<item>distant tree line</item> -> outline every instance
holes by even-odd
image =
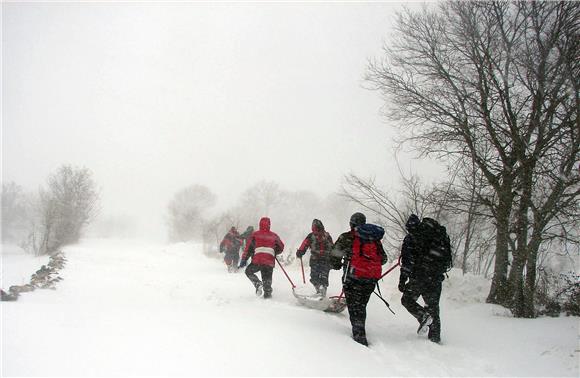
[[[272,229],[282,236],[287,246],[284,257],[289,263],[293,258],[295,250],[303,239],[310,231],[312,220],[317,217],[322,220],[328,230],[335,230],[335,236],[348,228],[348,220],[355,206],[348,203],[337,195],[330,195],[324,198],[308,191],[284,191],[277,183],[270,181],[260,181],[244,190],[235,205],[226,210],[215,210],[216,197],[207,187],[197,184],[189,186],[175,193],[167,206],[167,222],[170,241],[196,241],[203,242],[207,249],[217,246],[230,227],[234,226],[242,232],[249,226],[253,226],[257,231],[259,219],[263,216],[269,216],[272,221]]]
[[[25,193],[22,187],[14,183],[7,183],[2,185],[2,242],[16,242],[25,249],[38,255],[49,254],[55,252],[62,246],[78,242],[84,229],[94,218],[97,212],[99,195],[91,172],[85,168],[76,168],[69,165],[63,165],[48,177],[46,187],[41,188],[38,193],[34,194]]]

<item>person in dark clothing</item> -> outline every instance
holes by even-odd
[[[430,248],[425,237],[421,232],[421,221],[417,215],[411,214],[406,223],[407,234],[404,239],[401,251],[401,268],[398,288],[403,294],[401,300],[402,305],[416,318],[419,323],[418,334],[428,333],[428,339],[436,343],[440,342],[441,325],[439,311],[439,304],[444,276],[441,272],[433,268],[433,264],[425,260],[425,256]],[[421,295],[426,306],[422,306],[416,302]]]
[[[239,250],[242,243],[238,232],[235,227],[231,227],[229,231],[224,237],[220,244],[220,252],[225,254],[224,260],[230,273],[237,271],[237,267],[239,259]]]
[[[352,328],[352,336],[355,341],[363,345],[368,346],[365,327],[366,319],[366,307],[371,296],[376,286],[377,281],[380,276],[380,266],[387,262],[387,258],[380,240],[374,241],[373,245],[380,259],[378,267],[378,276],[375,274],[368,277],[360,277],[353,267],[353,253],[360,253],[361,249],[360,238],[357,233],[357,228],[366,225],[366,217],[361,213],[354,213],[350,219],[350,230],[340,235],[335,243],[331,253],[331,264],[333,269],[339,269],[343,268],[343,287]]]
[[[272,294],[272,275],[275,264],[275,256],[283,252],[284,244],[277,234],[270,230],[270,219],[264,216],[259,223],[259,230],[252,233],[249,238],[240,262],[239,268],[246,266],[247,260],[251,257],[251,263],[246,268],[245,273],[255,287],[257,296],[261,296],[263,292],[264,298],[270,298]],[[256,275],[257,271],[261,273],[261,281]]]
[[[244,244],[243,247],[245,250],[245,241],[248,240],[254,231],[254,227],[252,226],[248,226],[246,230],[241,234],[240,233],[240,238]]]
[[[309,248],[311,253],[309,262],[310,268],[310,281],[316,289],[316,293],[326,297],[326,292],[329,284],[328,279],[330,268],[330,253],[333,246],[333,240],[329,233],[325,231],[323,223],[319,219],[314,219],[311,226],[312,232],[308,234],[296,252],[297,258],[302,258]]]

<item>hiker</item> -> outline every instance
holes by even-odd
[[[325,231],[323,223],[317,219],[313,219],[311,228],[312,232],[308,234],[296,252],[296,257],[301,259],[309,248],[311,253],[309,262],[310,268],[310,281],[316,289],[316,293],[323,297],[326,296],[327,288],[329,284],[328,280],[330,268],[330,252],[333,246],[333,240],[329,233]]]
[[[252,258],[251,262],[246,268],[245,273],[255,287],[257,296],[263,295],[264,298],[271,298],[272,292],[272,279],[273,269],[275,265],[275,256],[281,254],[284,248],[284,244],[276,233],[270,231],[270,219],[267,217],[262,217],[259,223],[259,230],[252,233],[248,241],[240,262],[239,268],[245,267],[249,258]],[[261,273],[261,282],[256,275],[257,271]]]
[[[410,214],[405,226],[408,232],[403,241],[401,252],[401,268],[398,289],[403,293],[401,302],[408,312],[416,318],[419,323],[418,334],[428,334],[428,339],[433,342],[440,343],[441,328],[439,310],[439,304],[445,272],[451,267],[451,251],[449,238],[444,227],[438,224],[434,219],[425,217],[422,222],[416,214]],[[416,302],[421,295],[426,306],[422,306]]]
[[[232,226],[228,232],[224,237],[220,244],[220,253],[225,253],[224,260],[226,264],[229,272],[236,272],[239,259],[239,250],[241,245],[241,241],[240,236],[236,228]]]
[[[372,224],[366,224],[366,215],[356,212],[350,218],[350,230],[340,235],[333,248],[331,259],[333,269],[343,269],[343,287],[352,329],[352,336],[355,341],[363,345],[368,346],[365,327],[366,317],[366,307],[370,298],[381,275],[382,265],[388,262],[381,241],[385,231],[380,227]]]
[[[240,233],[240,238],[242,242],[242,250],[245,250],[246,245],[249,238],[254,231],[254,227],[252,226],[248,226],[245,231],[241,234]]]

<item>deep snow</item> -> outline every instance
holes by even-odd
[[[290,285],[279,268],[275,268],[272,300],[256,299],[252,286],[243,273],[228,274],[222,261],[202,255],[201,246],[193,244],[156,245],[144,242],[121,240],[86,240],[82,244],[64,249],[68,261],[56,290],[40,290],[22,294],[17,302],[1,302],[2,335],[1,376],[385,376],[579,376],[579,323],[577,317],[514,319],[502,308],[483,303],[489,287],[487,280],[454,271],[444,285],[441,307],[443,344],[438,346],[415,334],[417,323],[400,305],[400,294],[396,288],[398,268],[384,279],[381,290],[397,315],[392,315],[377,298],[372,297],[368,307],[367,328],[370,349],[351,341],[348,313],[330,314],[300,306],[291,293]],[[3,249],[3,270],[22,271],[25,259]],[[332,271],[330,295],[340,293],[340,272]],[[292,266],[287,269],[295,283],[301,283],[300,267]],[[23,282],[9,282],[3,272],[3,288]]]

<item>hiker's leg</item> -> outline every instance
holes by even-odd
[[[345,297],[349,313],[349,316],[352,328],[353,337],[356,341],[366,345],[366,333],[365,329],[366,315],[366,306],[368,302],[376,284],[375,282],[370,282],[348,278],[344,285],[344,289]]]
[[[435,280],[427,285],[423,294],[424,299],[426,304],[426,309],[428,313],[432,316],[433,320],[432,324],[429,328],[428,338],[433,341],[438,342],[440,341],[441,326],[440,317],[440,311],[439,304],[442,288],[442,284],[440,280]]]
[[[257,288],[261,283],[260,279],[256,276],[256,272],[260,271],[260,266],[250,263],[247,267],[245,271],[246,276],[249,278],[255,288]]]
[[[318,293],[318,289],[321,284],[320,279],[320,260],[312,256],[311,257],[309,261],[310,269],[310,281],[315,288],[316,288]]]
[[[261,274],[264,290],[264,297],[267,298],[271,297],[272,291],[272,283],[273,267],[267,266],[261,266]]]
[[[235,251],[232,256],[232,266],[237,269],[239,262],[239,251]]]
[[[416,302],[421,295],[421,286],[419,281],[415,278],[411,278],[409,282],[405,285],[405,289],[401,298],[402,305],[406,308],[408,312],[412,315],[420,322],[426,312],[426,310]]]

